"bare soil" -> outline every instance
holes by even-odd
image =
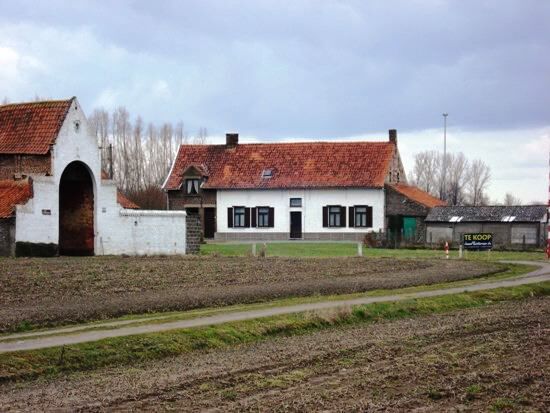
[[[242,345],[231,349],[197,352],[170,359],[138,365],[131,369],[113,368],[46,381],[5,385],[0,387],[0,411],[64,410],[77,411],[152,411],[165,410],[188,411],[415,411],[548,411],[550,396],[548,392],[550,361],[550,298],[540,298],[405,320],[327,330],[309,335],[280,338],[252,345]]]
[[[0,331],[12,331],[26,324],[41,326],[72,323],[114,317],[126,314],[173,310],[184,310],[202,307],[244,303],[291,296],[350,293],[382,288],[394,288],[465,279],[496,271],[498,267],[493,264],[463,261],[371,259],[361,258],[285,258],[207,257],[125,257],[0,259]]]

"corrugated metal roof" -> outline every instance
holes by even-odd
[[[523,206],[442,206],[432,208],[425,221],[428,222],[448,222],[452,223],[457,222],[463,223],[468,222],[541,222],[545,217],[547,206],[543,205],[527,205]]]

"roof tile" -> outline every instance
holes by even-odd
[[[32,196],[32,181],[28,180],[0,180],[0,218],[8,218],[14,216],[15,210],[17,204],[25,204]]]
[[[50,148],[50,145],[54,144],[62,124],[71,105],[74,98],[67,100],[34,102],[28,103],[10,104],[0,105],[0,154],[47,154]]]
[[[446,202],[426,192],[415,186],[411,186],[401,183],[389,185],[389,186],[409,199],[414,201],[426,207],[431,208],[438,206],[445,206]]]
[[[203,165],[208,172],[208,179],[202,188],[223,189],[286,188],[355,187],[383,187],[389,164],[395,151],[395,146],[388,142],[311,142],[307,143],[239,144],[233,148],[229,148],[224,145],[181,145],[173,168],[164,187],[167,191],[181,188],[184,171],[191,165]],[[273,169],[273,176],[269,178],[262,178],[262,171],[267,168]]]

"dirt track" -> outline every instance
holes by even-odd
[[[13,330],[23,322],[39,325],[65,324],[113,317],[130,313],[142,313],[150,311],[183,310],[202,307],[251,302],[279,297],[324,294],[350,293],[380,288],[395,288],[469,278],[496,270],[495,265],[463,261],[341,258],[317,259],[222,257],[121,258],[117,257],[65,258],[53,259],[1,259],[0,286],[0,331]]]
[[[59,409],[93,411],[104,410],[157,410],[161,408],[189,411],[205,410],[222,411],[322,411],[377,411],[381,410],[400,411],[419,409],[423,411],[488,410],[498,407],[513,410],[545,410],[550,404],[548,392],[550,360],[550,298],[500,304],[486,308],[467,310],[449,314],[324,331],[311,335],[277,339],[253,345],[245,345],[229,350],[196,353],[126,369],[111,369],[59,379],[48,383],[11,384],[0,387],[0,410],[48,410]]]

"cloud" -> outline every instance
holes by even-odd
[[[383,136],[377,132],[396,127],[400,131],[402,150],[410,165],[411,155],[421,150],[441,147],[441,112],[449,112],[449,150],[463,150],[468,156],[488,159],[493,170],[494,197],[508,190],[518,191],[524,199],[545,197],[547,161],[541,158],[544,134],[549,130],[550,85],[550,2],[533,0],[476,2],[459,0],[348,1],[233,0],[167,1],[121,0],[106,5],[88,0],[67,3],[63,0],[43,2],[28,0],[13,1],[0,0],[0,91],[14,101],[40,96],[57,98],[77,95],[88,113],[97,105],[112,109],[123,104],[133,114],[155,122],[184,120],[189,131],[205,125],[217,137],[230,130],[262,142],[277,139],[326,139]]]

